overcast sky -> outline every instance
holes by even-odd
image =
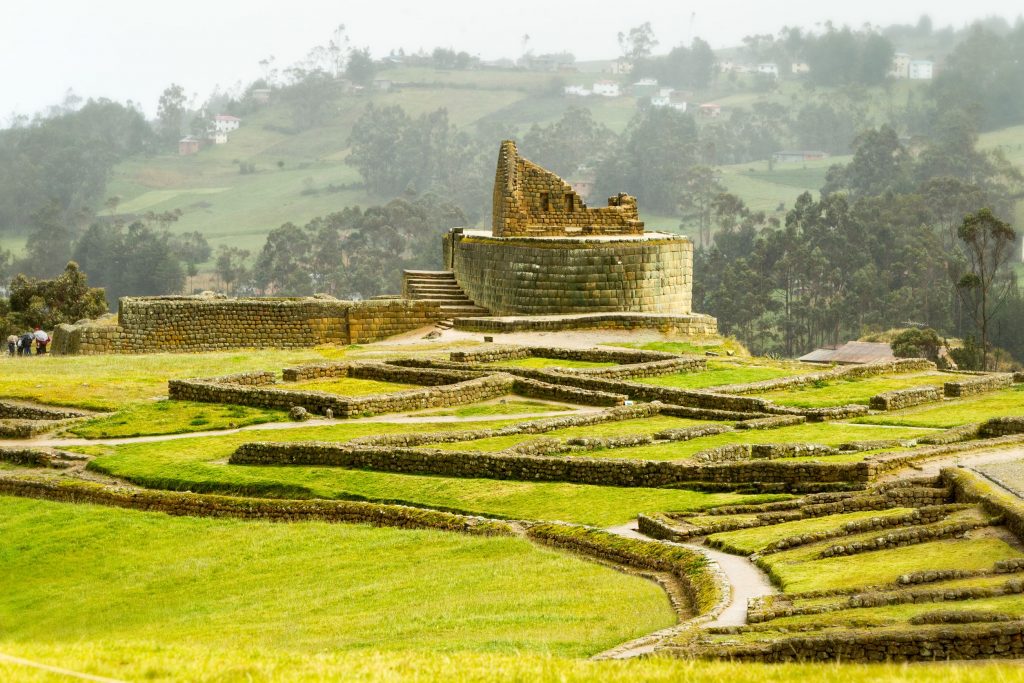
[[[344,23],[354,46],[368,46],[375,57],[400,47],[408,52],[442,46],[464,50],[487,59],[521,54],[523,34],[530,35],[529,47],[537,53],[569,50],[582,60],[608,58],[618,55],[617,33],[650,20],[662,51],[699,35],[716,47],[730,47],[750,33],[774,33],[785,24],[812,28],[826,20],[858,27],[864,24],[915,23],[920,14],[929,13],[935,26],[960,26],[987,15],[1001,15],[1011,20],[1021,12],[1020,0],[976,0],[968,3],[949,0],[867,0],[836,2],[817,0],[788,0],[776,3],[763,0],[630,0],[625,2],[562,0],[518,0],[512,3],[483,0],[296,0],[290,3],[279,0],[184,0],[156,4],[141,0],[16,0],[6,4],[0,24],[0,125],[7,125],[10,113],[30,114],[61,100],[69,87],[82,96],[136,101],[152,116],[161,90],[173,81],[204,98],[218,85],[226,87],[260,76],[259,60],[273,55],[280,66],[300,60],[312,46],[326,43],[336,25]]]

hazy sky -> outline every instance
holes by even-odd
[[[923,12],[931,16],[935,26],[961,26],[973,19],[996,14],[1012,19],[1021,12],[1019,0],[975,0],[969,3],[946,0],[868,0],[833,2],[818,0],[788,0],[784,2],[711,0],[630,0],[626,2],[559,0],[518,0],[514,2],[419,0],[296,0],[289,2],[262,0],[180,0],[166,4],[138,0],[23,0],[7,3],[0,26],[0,126],[5,125],[11,112],[30,113],[62,100],[66,89],[73,88],[78,95],[137,101],[152,115],[161,90],[173,81],[204,98],[218,84],[225,87],[260,76],[258,61],[273,54],[280,66],[300,60],[313,45],[326,43],[336,25],[344,23],[354,46],[368,46],[376,57],[402,46],[407,52],[437,46],[454,47],[488,59],[521,54],[523,34],[531,36],[529,45],[536,53],[569,50],[580,59],[611,58],[618,54],[617,32],[650,20],[662,51],[698,35],[718,48],[737,44],[745,34],[774,33],[784,25],[813,26],[825,20],[859,26],[863,24],[914,23]]]

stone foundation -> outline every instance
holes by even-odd
[[[221,297],[194,297],[121,298],[117,325],[88,323],[77,325],[61,325],[55,330],[52,352],[60,355],[116,353],[197,352],[238,348],[295,348],[326,344],[369,343],[434,323],[442,317],[436,302],[401,300],[374,300],[358,302],[319,298],[276,299],[272,298],[231,299]]]
[[[686,315],[691,313],[692,261],[692,244],[687,238],[674,234],[648,233],[644,235],[609,237],[552,237],[548,238],[492,237],[489,232],[456,229],[446,235],[444,244],[446,267],[453,271],[458,283],[469,298],[497,315],[541,315],[608,312],[629,312]]]

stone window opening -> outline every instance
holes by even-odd
[[[567,193],[565,196],[566,211],[569,213],[574,213],[574,193]]]
[[[550,211],[550,201],[549,194],[545,192],[540,194],[541,210],[546,212]]]

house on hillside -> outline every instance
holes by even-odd
[[[896,79],[905,79],[909,78],[909,72],[912,59],[910,54],[903,52],[898,52],[894,54],[889,73],[889,76]]]
[[[261,88],[257,89],[250,90],[250,95],[253,100],[258,103],[265,104],[270,101],[271,89],[267,88]]]
[[[563,94],[566,96],[586,97],[592,94],[591,90],[581,85],[568,85],[563,87]]]
[[[778,64],[774,63],[759,63],[756,68],[757,73],[766,75],[774,78],[778,78],[779,74]]]
[[[699,111],[700,115],[715,118],[721,116],[721,105],[714,103],[704,103],[699,106]]]
[[[240,125],[240,118],[234,116],[221,114],[214,117],[214,127],[216,131],[227,133],[238,129]]]
[[[810,69],[809,65],[805,62],[793,62],[791,65],[791,73],[794,75],[801,75],[809,73]]]
[[[227,133],[223,131],[212,130],[208,132],[208,140],[216,145],[225,144],[228,142],[228,137]]]
[[[933,78],[934,64],[931,60],[911,60],[909,67],[909,79],[914,80],[930,80]]]
[[[621,90],[619,85],[617,82],[608,80],[601,80],[594,83],[592,90],[593,94],[606,97],[619,97],[621,94]]]
[[[201,142],[199,139],[192,136],[187,136],[179,140],[178,147],[178,153],[183,156],[196,154],[200,150]]]
[[[372,82],[372,88],[377,91],[386,92],[392,90],[393,86],[393,82],[388,79],[374,79]]]

